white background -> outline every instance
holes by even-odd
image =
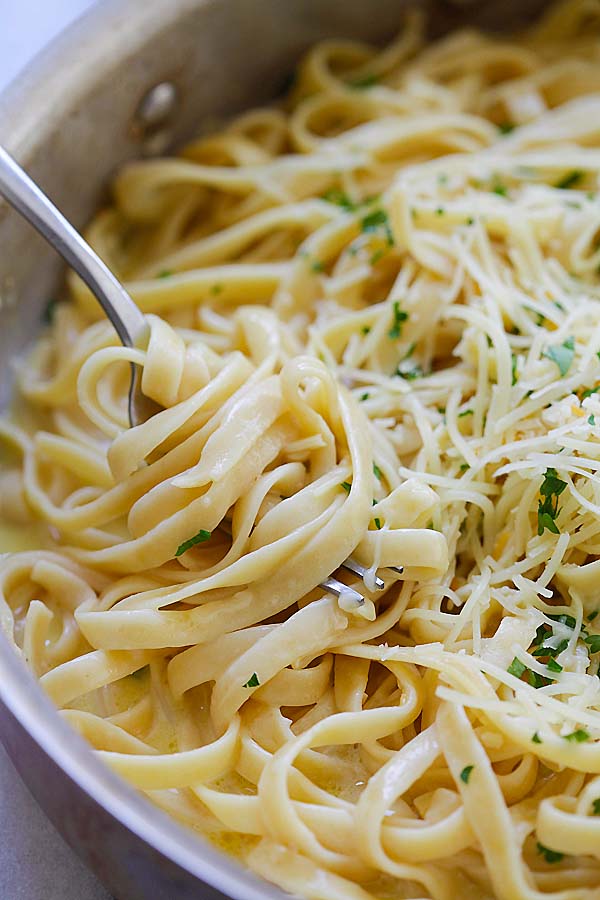
[[[4,751],[0,745],[0,899],[5,900],[109,900],[109,895],[66,845],[45,817],[19,779]],[[0,0],[0,92],[38,51],[75,18],[92,6],[95,0]]]

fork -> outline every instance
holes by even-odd
[[[144,316],[123,286],[84,239],[38,186],[1,145],[0,148],[0,193],[53,247],[78,274],[98,301],[124,346],[139,349],[147,347],[149,336],[149,326]],[[141,367],[132,363],[128,405],[129,421],[132,427],[144,422],[160,408],[141,392]],[[362,594],[331,576],[319,585],[328,592],[357,606],[364,604],[365,600]],[[342,567],[364,579],[368,569],[350,558],[343,563]],[[383,579],[376,575],[374,579],[375,589],[382,590],[385,586]],[[402,574],[402,567],[390,567],[398,574]]]

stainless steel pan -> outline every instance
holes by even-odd
[[[144,153],[160,152],[237,110],[265,101],[279,92],[301,52],[323,36],[345,36],[380,42],[395,34],[409,0],[104,0],[53,44],[0,99],[0,139],[28,169],[73,222],[82,226],[100,201],[110,175],[124,161]],[[281,891],[259,880],[194,835],[183,830],[109,772],[62,721],[6,640],[0,635],[0,736],[22,777],[57,828],[119,900],[174,900],[229,897],[238,900],[265,900],[285,897]],[[57,259],[15,213],[0,205],[0,407],[10,392],[10,362],[39,330],[41,313],[60,275]],[[436,33],[464,23],[508,28],[536,14],[545,0],[440,0],[431,3],[431,23]]]

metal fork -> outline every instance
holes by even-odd
[[[318,585],[323,589],[339,598],[343,597],[348,601],[358,606],[364,604],[365,598],[359,592],[343,583],[334,577],[330,576]],[[340,567],[349,571],[357,575],[364,580],[369,568],[362,565],[350,557],[343,562]],[[220,529],[225,532],[228,536],[232,535],[231,523],[224,518],[219,525]],[[375,589],[379,591],[385,589],[385,582],[379,575],[375,575],[374,581]],[[385,567],[399,576],[403,573],[403,567],[393,567]]]
[[[0,193],[54,248],[77,273],[91,290],[114,327],[123,345],[131,348],[146,349],[149,337],[149,327],[144,316],[125,289],[89,245],[36,184],[1,145],[0,147]],[[132,426],[142,423],[157,411],[158,406],[141,392],[141,367],[132,364],[128,406],[129,421]]]
[[[146,348],[149,337],[149,327],[145,318],[133,300],[118,280],[82,237],[44,193],[1,145],[0,148],[0,193],[54,248],[77,273],[88,286],[114,327],[123,345],[132,348]],[[143,423],[158,410],[158,406],[141,392],[141,367],[132,364],[128,406],[129,422],[133,426]],[[321,587],[338,597],[343,596],[349,603],[364,604],[364,597],[332,576],[321,583]],[[342,567],[364,579],[368,569],[350,558],[343,563]],[[382,590],[386,583],[377,575],[374,580],[376,590]],[[390,567],[398,574],[402,574],[402,568]]]

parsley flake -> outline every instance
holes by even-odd
[[[377,530],[380,530],[382,526],[381,519],[377,517],[375,518],[374,519],[374,523],[376,527]]]
[[[505,135],[511,133],[517,126],[513,123],[508,121],[504,121],[506,122],[499,123],[497,127],[501,134]]]
[[[330,203],[338,206],[347,211],[352,211],[356,209],[356,205],[350,198],[347,193],[338,188],[331,188],[322,195],[322,199]]]
[[[173,275],[174,274],[172,270],[165,269],[159,272],[157,277],[162,279],[167,278]]]
[[[242,686],[245,688],[251,688],[259,686],[260,682],[258,677],[256,673],[253,673],[249,680]]]
[[[395,339],[401,337],[402,333],[403,323],[408,320],[409,316],[407,312],[401,309],[400,301],[394,301],[393,306],[393,317],[392,326],[388,332],[388,338]]]
[[[460,779],[466,784],[468,784],[473,768],[474,770],[474,765],[469,765],[464,767],[460,774]]]
[[[548,863],[555,863],[560,861],[564,858],[564,854],[546,847],[539,842],[537,842],[537,850],[538,854],[542,855]]]
[[[515,657],[510,665],[507,670],[509,674],[513,675],[518,678],[520,678],[527,671],[527,667],[516,657]]]
[[[543,743],[537,731],[536,731],[532,737],[531,739],[533,743],[539,744]]]
[[[570,189],[580,183],[584,176],[584,172],[580,170],[573,170],[562,177],[560,180],[555,183],[555,187],[559,189]]]
[[[368,89],[378,84],[379,80],[378,76],[374,74],[369,74],[353,80],[348,83],[348,86],[357,90],[363,90]]]
[[[558,498],[567,486],[567,483],[558,478],[557,471],[553,468],[547,468],[544,479],[540,487],[540,492],[541,498],[538,502],[538,535],[542,535],[546,529],[555,534],[560,533],[555,521],[560,511],[558,504]]]
[[[382,480],[383,475],[381,470],[374,462],[373,464],[373,472],[375,476],[378,480]]]
[[[592,803],[592,815],[596,816],[600,814],[600,798],[596,798]]]
[[[351,484],[349,482],[345,481],[340,484],[340,486],[348,493],[350,493],[351,488]]]
[[[563,736],[565,740],[571,742],[580,743],[589,740],[590,736],[588,732],[583,729],[577,729],[569,734]]]
[[[211,536],[211,532],[203,529],[201,529],[198,533],[189,539],[180,544],[175,553],[175,557],[179,557],[194,546],[209,540]]]
[[[542,353],[542,356],[552,361],[558,366],[561,376],[564,377],[568,372],[574,360],[575,352],[574,338],[571,336],[565,340],[562,344],[549,346],[547,350]]]

